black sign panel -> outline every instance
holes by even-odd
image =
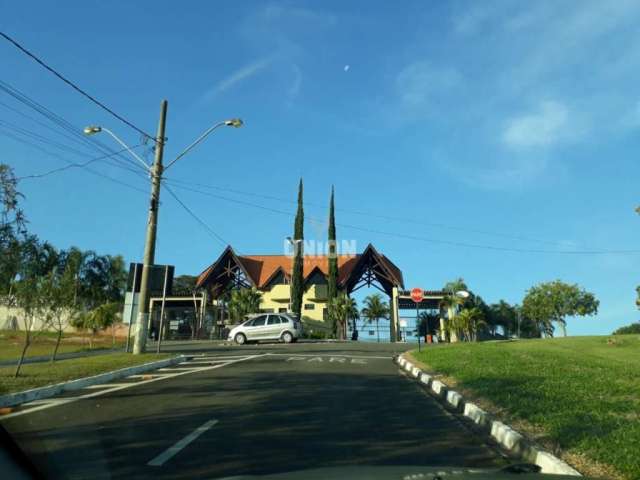
[[[150,291],[150,296],[162,296],[164,285],[165,273],[168,267],[167,284],[167,296],[172,295],[172,287],[175,267],[171,265],[152,265],[150,268],[149,287]],[[141,281],[143,265],[139,263],[130,263],[127,285],[127,291],[138,293],[140,292]]]

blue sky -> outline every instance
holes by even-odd
[[[640,4],[633,1],[599,2],[404,2],[392,5],[387,2],[120,2],[0,2],[0,27],[143,130],[155,133],[160,99],[169,100],[166,159],[170,160],[212,123],[231,117],[243,117],[245,128],[220,130],[167,172],[177,195],[215,232],[242,253],[282,253],[284,236],[291,235],[297,180],[304,177],[307,217],[306,238],[325,240],[329,186],[335,184],[339,238],[357,241],[359,250],[371,242],[403,270],[407,287],[440,288],[446,281],[460,276],[489,303],[501,298],[518,303],[531,284],[556,279],[579,283],[602,301],[598,316],[569,321],[569,334],[604,334],[639,318],[634,303],[639,254],[614,252],[638,249],[640,219],[633,211],[638,202],[640,103],[637,75],[640,64]],[[148,188],[145,178],[106,162],[95,162],[92,169],[136,188],[132,189],[78,168],[21,183],[31,230],[62,248],[75,245],[136,260],[142,257]],[[1,79],[76,125],[100,124],[111,128],[129,144],[138,145],[139,134],[103,112],[4,41],[0,45]],[[65,161],[14,139],[18,127],[80,150],[83,156],[28,138],[31,142],[76,163],[99,154],[15,112],[39,115],[0,91],[0,161],[13,165],[19,176],[39,173],[65,165]],[[159,223],[157,262],[175,264],[178,273],[198,273],[219,255],[223,246],[164,191]],[[605,254],[565,253],[598,250]]]

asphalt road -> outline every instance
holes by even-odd
[[[401,374],[390,358],[403,347],[389,344],[316,344],[224,346],[201,344],[173,345],[169,348],[200,356],[188,363],[154,372],[154,377],[134,377],[28,405],[0,420],[49,478],[214,478],[244,474],[263,474],[331,466],[360,465],[436,465],[490,467],[503,465],[507,462],[414,383]]]

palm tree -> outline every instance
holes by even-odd
[[[445,296],[440,302],[440,308],[446,311],[447,321],[442,323],[442,327],[446,336],[448,341],[455,341],[461,332],[456,317],[458,308],[465,300],[454,293],[456,292],[452,292]]]
[[[377,293],[372,295],[367,296],[364,301],[364,307],[361,312],[363,317],[367,318],[370,324],[375,319],[377,334],[377,341],[380,342],[378,323],[380,318],[389,318],[390,312],[389,306],[382,298],[380,294]]]
[[[464,334],[468,342],[469,341],[477,341],[477,333],[479,329],[487,326],[483,313],[479,308],[476,307],[462,310],[456,317],[458,327]]]
[[[359,314],[356,301],[345,293],[343,292],[331,300],[329,306],[329,314],[331,319],[334,324],[334,332],[339,340],[343,340],[345,336],[346,326],[351,319],[353,322],[353,330],[355,331],[356,327],[355,320],[359,318]]]
[[[259,311],[262,295],[262,293],[254,288],[244,288],[232,291],[228,304],[228,308],[231,318],[236,322],[241,322],[248,313],[255,313]]]

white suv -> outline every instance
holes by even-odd
[[[295,342],[302,334],[302,325],[296,316],[286,313],[281,313],[277,314],[262,314],[255,316],[230,330],[228,337],[228,341],[234,341],[238,344],[243,344],[248,341],[271,340],[281,340],[286,343]]]

